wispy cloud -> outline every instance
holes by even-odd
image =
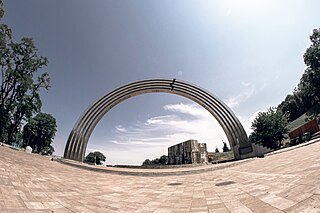
[[[167,105],[164,106],[164,109],[168,111],[181,113],[191,115],[197,117],[205,117],[208,115],[207,111],[200,107],[194,104],[192,106],[191,104],[187,105],[182,103],[179,104]]]
[[[115,127],[116,131],[121,132],[127,132],[127,130],[123,127],[121,126],[123,125],[118,125]]]
[[[238,95],[229,97],[225,102],[231,109],[234,109],[240,105],[240,104],[245,102],[256,93],[255,85],[252,84],[248,82],[243,82],[241,83],[244,88],[242,92],[239,94]]]

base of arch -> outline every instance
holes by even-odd
[[[235,160],[239,160],[253,157],[256,155],[254,154],[252,145],[249,141],[249,143],[244,143],[240,145],[236,145],[233,147]]]

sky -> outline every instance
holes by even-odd
[[[118,87],[137,80],[156,78],[175,78],[195,84],[209,91],[225,102],[237,116],[249,136],[251,124],[258,112],[265,111],[272,106],[277,106],[297,85],[304,70],[303,55],[306,49],[310,44],[309,37],[314,29],[319,27],[320,14],[318,10],[320,2],[316,0],[224,0],[166,0],[160,1],[134,0],[30,0],[26,1],[14,0],[4,0],[5,14],[3,21],[11,27],[16,42],[23,37],[32,37],[40,53],[48,58],[49,64],[38,73],[48,72],[51,77],[51,90],[40,92],[43,104],[42,111],[53,115],[57,120],[57,132],[53,143],[56,155],[63,155],[68,136],[78,118],[94,101]],[[88,143],[87,151],[101,151],[107,156],[107,164],[141,164],[146,158],[153,159],[165,154],[169,146],[191,139],[196,139],[200,142],[207,143],[208,151],[213,151],[216,147],[221,150],[223,141],[227,141],[225,134],[215,119],[202,107],[187,99],[176,95],[159,93],[151,93],[131,98],[117,105],[104,116],[93,132]]]

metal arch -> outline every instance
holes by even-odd
[[[175,94],[185,97],[201,105],[212,114],[221,126],[227,137],[236,159],[244,158],[239,151],[239,148],[243,147],[247,148],[251,146],[245,131],[240,122],[229,107],[228,107],[218,98],[209,92],[195,85],[182,81],[174,79],[147,79],[149,80],[144,80],[133,82],[118,88],[100,98],[95,102],[83,113],[74,126],[69,136],[65,149],[64,158],[80,161],[83,161],[88,141],[91,134],[97,124],[108,111],[121,102],[127,99],[141,94],[150,93],[157,93],[159,92]]]

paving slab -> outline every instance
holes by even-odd
[[[153,175],[129,175],[124,172],[142,172],[137,169],[113,169],[118,172],[110,173],[90,170],[63,164],[46,157],[27,153],[0,146],[0,212],[117,212],[269,212],[320,212],[320,143],[316,141],[307,145],[264,157],[249,160],[244,163],[228,163],[224,165],[210,165],[203,167],[184,169],[178,168],[159,170],[143,170]]]

